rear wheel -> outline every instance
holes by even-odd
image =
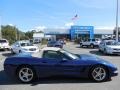
[[[90,44],[90,47],[93,48],[94,48],[94,44]]]
[[[12,50],[14,49],[11,49],[11,53],[14,54],[16,53]]]
[[[29,66],[22,66],[17,70],[17,74],[18,80],[24,83],[29,83],[33,81],[34,79],[35,81],[35,71],[33,70],[34,69]]]
[[[97,82],[101,82],[105,81],[109,79],[109,74],[107,70],[104,66],[98,65],[99,66],[95,66],[95,67],[91,69],[90,74],[90,78],[95,81]]]

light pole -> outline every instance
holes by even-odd
[[[118,42],[119,37],[118,32],[119,34],[118,27],[118,10],[119,6],[118,2],[119,4],[118,0],[117,0],[116,5],[117,3],[116,7],[117,5],[116,10],[116,42]]]
[[[1,28],[2,24],[1,21],[2,23],[1,17],[0,15],[0,39],[2,39],[2,33],[1,29],[3,28]]]

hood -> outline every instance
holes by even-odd
[[[88,65],[88,63],[91,64],[101,64],[110,66],[115,67],[113,64],[101,58],[99,58],[96,56],[89,55],[83,54],[80,55],[81,60],[84,60]]]
[[[111,48],[113,48],[120,49],[120,45],[109,45],[106,47]]]
[[[85,54],[81,54],[80,57],[82,60],[96,60],[94,61],[98,60],[102,60],[101,59],[95,56]]]
[[[19,53],[11,57],[32,57],[32,54],[27,52],[28,53]]]
[[[21,48],[26,49],[37,48],[37,46],[25,46]]]

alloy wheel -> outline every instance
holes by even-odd
[[[27,67],[23,68],[22,67],[19,71],[19,79],[23,82],[29,82],[33,80],[34,74],[32,69]]]
[[[97,67],[93,69],[92,74],[92,78],[96,81],[101,82],[99,81],[104,81],[106,79],[107,75],[106,69],[102,67]]]

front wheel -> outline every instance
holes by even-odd
[[[82,43],[80,43],[80,47],[83,47]]]
[[[106,56],[108,53],[106,49],[105,48],[103,52]]]
[[[33,81],[35,78],[35,71],[29,66],[22,66],[18,69],[17,74],[18,80],[24,83],[28,83]]]
[[[109,79],[109,74],[107,70],[104,66],[99,66],[101,65],[94,67],[90,72],[90,78],[95,81],[97,82],[101,82],[105,81]]]

